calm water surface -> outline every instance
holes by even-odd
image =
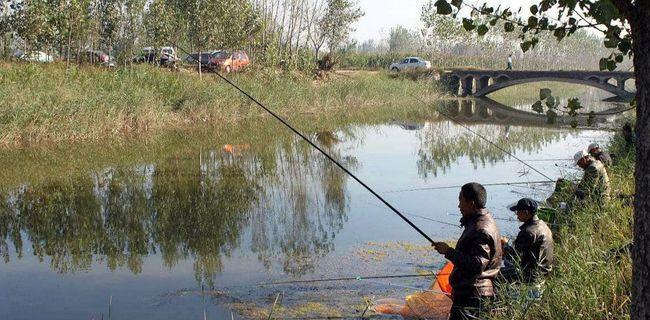
[[[428,286],[429,279],[361,281],[256,287],[259,282],[380,274],[405,274],[438,269],[443,261],[416,232],[362,188],[307,145],[295,139],[269,136],[265,141],[170,152],[148,162],[102,167],[65,178],[42,178],[38,182],[15,185],[0,193],[0,252],[4,261],[0,263],[0,319],[108,319],[109,313],[112,319],[202,319],[204,309],[209,319],[257,318],[273,304],[277,293],[284,292],[283,306],[298,310],[286,315],[356,314],[363,305],[364,297],[402,297],[408,292]],[[433,117],[416,121],[395,120],[381,125],[353,124],[330,131],[310,133],[311,137],[437,240],[457,239],[462,229],[447,224],[458,224],[457,188],[434,190],[408,190],[418,188],[456,186],[472,181],[487,183],[546,180],[544,178],[448,119]],[[443,107],[446,112],[553,178],[565,173],[576,173],[568,158],[591,142],[606,142],[611,135],[608,131],[559,129],[516,112],[509,112],[455,101]],[[553,185],[488,187],[488,207],[497,218],[503,234],[516,234],[517,226],[506,207],[523,196],[545,199]]]

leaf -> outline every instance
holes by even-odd
[[[561,41],[566,35],[565,29],[563,28],[559,28],[555,30],[553,34],[558,39],[556,40]]]
[[[451,5],[445,0],[440,0],[436,1],[435,5],[437,9],[437,13],[442,15],[446,15],[451,14],[453,10],[452,9]]]
[[[530,10],[531,14],[536,15],[538,13],[538,9],[537,5],[532,5],[530,8]]]
[[[630,40],[626,38],[621,40],[618,45],[618,49],[624,54],[626,54],[631,50],[632,46]]]
[[[577,119],[573,119],[572,121],[571,119],[570,126],[573,128],[577,128],[578,124],[578,123]]]
[[[536,101],[532,106],[532,110],[538,113],[543,113],[544,109],[543,110],[542,102],[540,101]]]
[[[452,0],[451,3],[454,6],[459,9],[462,5],[463,1],[461,0]]]
[[[572,98],[568,100],[568,103],[566,109],[568,109],[568,112],[570,116],[575,117],[577,114],[577,110],[582,109],[581,103],[580,102],[578,98]]]
[[[474,29],[476,27],[473,23],[473,20],[471,19],[465,18],[464,17],[462,21],[463,27],[466,31],[470,31]]]
[[[523,41],[525,42],[520,43],[520,46],[523,52],[527,52],[530,48],[532,44],[532,43],[528,41]]]
[[[504,25],[504,30],[507,32],[511,32],[515,30],[515,28],[514,24],[510,22],[506,22]]]
[[[547,88],[543,88],[541,89],[539,94],[540,100],[544,100],[551,96],[552,92],[551,89]]]
[[[550,96],[547,98],[546,105],[550,110],[550,108],[554,108],[556,105],[556,98],[552,96]]]
[[[604,46],[607,48],[616,48],[618,45],[619,41],[615,39],[606,39],[604,42]]]
[[[623,55],[622,54],[618,54],[617,56],[616,54],[615,61],[618,63],[622,63],[624,59]]]
[[[552,110],[548,110],[546,113],[547,117],[547,121],[549,124],[553,124],[556,123],[557,115],[557,113],[556,112]]]
[[[481,36],[485,35],[489,30],[489,28],[484,24],[478,26],[477,31],[478,35]]]
[[[528,18],[528,27],[532,29],[532,28],[536,28],[538,24],[538,18],[536,17],[532,16]]]
[[[611,60],[611,59],[607,61],[607,70],[612,71],[614,71],[616,69],[617,63],[615,60]]]
[[[606,58],[601,58],[599,61],[599,70],[602,71],[606,70],[607,69],[607,65],[608,59]]]

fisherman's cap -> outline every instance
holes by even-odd
[[[588,155],[588,153],[584,150],[579,150],[574,156],[574,163],[577,165],[578,162],[584,157]]]
[[[509,208],[512,211],[517,211],[524,210],[528,211],[532,213],[536,213],[538,207],[538,203],[534,200],[529,198],[523,198],[518,201],[516,205]]]
[[[589,145],[587,150],[590,151],[596,148],[600,148],[599,144],[597,142],[593,142],[595,143],[592,143]]]

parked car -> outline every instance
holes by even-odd
[[[418,57],[406,57],[403,61],[390,64],[389,70],[394,72],[398,72],[408,70],[415,70],[422,69],[426,70],[431,69],[431,64],[430,62]]]
[[[209,65],[211,59],[213,55],[219,52],[220,51],[208,51],[204,52],[201,52],[200,58],[201,64],[205,66]],[[192,53],[185,58],[183,62],[190,64],[198,64],[199,58],[199,53],[194,52],[196,53]]]
[[[226,51],[219,51],[215,52],[210,60],[210,65],[213,66],[226,73],[235,72],[239,71],[243,69],[250,64],[249,56],[243,51],[236,51],[232,52]]]
[[[102,51],[98,50],[85,50],[80,53],[78,60],[82,63],[86,63],[100,65],[106,67],[115,67],[115,63],[114,58],[110,56]]]
[[[25,53],[24,53],[19,56],[19,59],[26,61],[37,62],[52,62],[55,60],[52,56],[45,53],[41,51],[29,51]]]
[[[160,65],[164,66],[168,66],[173,64],[178,61],[178,58],[175,49],[172,47],[162,47],[160,51],[159,57],[159,61]],[[144,47],[138,55],[132,58],[132,61],[136,63],[152,63],[156,61],[156,56],[154,47]]]
[[[161,48],[160,57],[160,65],[163,66],[167,66],[174,65],[178,60],[175,49],[172,47],[163,47]]]
[[[132,60],[135,63],[151,63],[155,62],[155,52],[153,48],[151,47],[144,47],[138,55],[133,57]]]

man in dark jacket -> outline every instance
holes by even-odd
[[[485,306],[485,300],[494,297],[493,282],[498,274],[501,263],[502,250],[500,242],[500,235],[497,225],[485,207],[487,196],[485,188],[477,183],[468,183],[461,188],[459,199],[459,208],[462,214],[461,225],[465,228],[457,243],[455,250],[444,243],[435,243],[435,249],[454,264],[454,268],[450,276],[450,283],[452,287],[452,297],[453,303],[450,314],[451,320],[479,317]]]
[[[551,272],[554,259],[554,243],[552,233],[550,229],[545,222],[537,217],[537,211],[538,205],[535,200],[528,198],[523,198],[514,206],[509,209],[516,212],[518,220],[524,223],[520,226],[520,230],[514,242],[514,248],[508,245],[504,245],[504,258],[506,261],[506,268],[502,269],[502,274],[506,280],[513,281],[520,280],[525,283],[537,283],[540,278]],[[516,265],[515,261],[519,261],[519,269],[516,270],[510,266]]]
[[[601,161],[605,167],[611,167],[612,165],[612,158],[610,154],[601,149],[598,143],[591,143],[588,147],[588,152],[591,156],[597,160]]]

